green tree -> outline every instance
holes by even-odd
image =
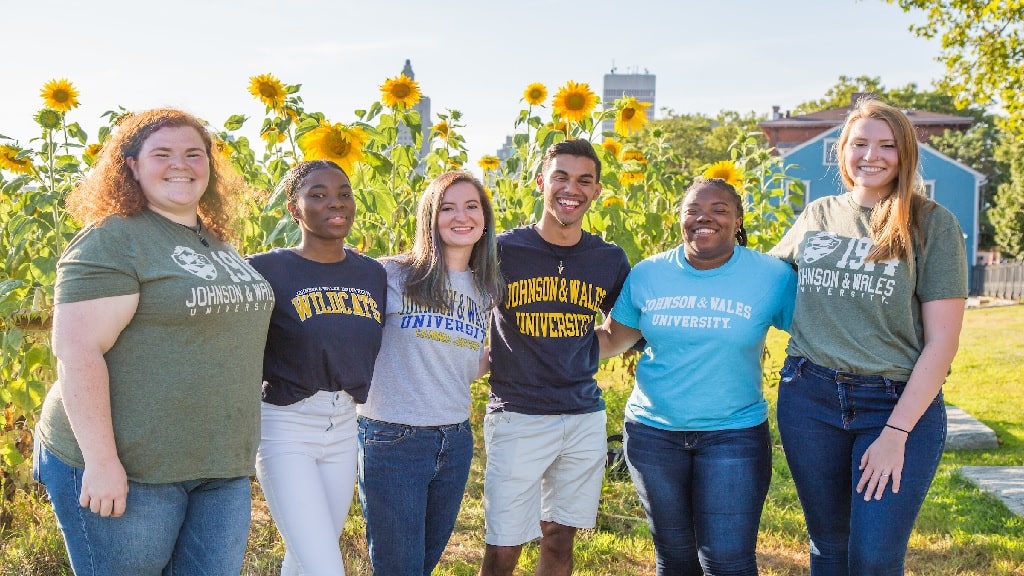
[[[937,84],[946,92],[954,95],[959,107],[999,105],[1007,114],[1006,122],[1008,130],[1019,136],[1024,134],[1024,2],[1017,0],[885,0],[891,4],[896,4],[906,12],[921,10],[927,15],[927,24],[911,26],[910,30],[917,36],[930,39],[941,38],[942,50],[937,59],[946,66],[946,75]]]
[[[1001,155],[1009,159],[1010,175],[1008,181],[1001,184],[995,197],[995,204],[989,211],[989,216],[995,229],[995,240],[1004,252],[1017,259],[1024,259],[1024,237],[1020,231],[1024,231],[1024,146],[1018,142],[1001,149]]]
[[[957,106],[1001,107],[1007,116],[998,118],[998,125],[1006,134],[1000,157],[1013,159],[1015,166],[1010,172],[1009,181],[1000,181],[997,174],[989,190],[998,189],[990,215],[996,241],[1008,252],[1017,256],[1021,256],[1020,239],[1024,233],[1024,222],[1018,215],[1024,202],[1024,170],[1016,165],[1024,138],[1024,2],[1016,0],[884,0],[891,4],[896,4],[906,12],[922,10],[927,18],[926,24],[911,26],[910,30],[920,38],[941,38],[942,51],[937,59],[946,66],[946,74],[938,83],[940,89],[954,96]]]
[[[690,174],[713,162],[730,159],[730,147],[744,136],[753,132],[759,132],[758,122],[764,120],[751,113],[745,116],[733,111],[722,111],[715,117],[699,114],[689,114],[677,115],[671,110],[667,110],[665,117],[651,122],[651,129],[646,133],[649,141],[660,136],[671,148],[677,157],[678,164],[674,167],[678,173]]]

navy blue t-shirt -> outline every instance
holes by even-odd
[[[586,232],[575,246],[559,246],[547,243],[532,226],[507,231],[498,236],[498,251],[502,273],[506,283],[507,296],[494,315],[491,330],[491,370],[488,412],[506,411],[537,415],[591,413],[605,408],[595,377],[599,361],[599,346],[594,330],[596,313],[609,313],[631,268],[623,249]]]
[[[270,323],[263,362],[263,401],[282,406],[293,404],[320,391],[347,391],[358,404],[366,401],[376,357],[380,347],[386,308],[387,284],[386,274],[380,262],[349,250],[345,259],[336,263],[319,263],[304,258],[289,249],[275,249],[246,259],[271,284],[276,300]]]

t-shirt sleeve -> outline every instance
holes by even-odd
[[[781,330],[789,331],[791,324],[795,307],[796,292],[797,284],[797,273],[787,264],[781,273],[777,283],[779,287],[778,298],[778,305],[772,321],[772,325]]]
[[[619,250],[620,260],[618,266],[618,273],[613,288],[606,299],[603,302],[602,311],[605,315],[609,314],[614,304],[618,299],[625,284],[630,271],[630,265],[624,251]]]
[[[613,319],[623,325],[635,329],[639,329],[639,321],[640,311],[634,304],[632,300],[631,289],[632,282],[636,276],[630,274],[625,281],[610,313]]]
[[[59,304],[91,300],[100,298],[140,293],[140,283],[131,254],[131,241],[116,231],[101,226],[85,228],[74,238],[58,262],[56,271],[55,302]]]
[[[962,231],[955,217],[945,207],[935,205],[925,227],[925,246],[919,255],[915,253],[918,277],[916,292],[921,302],[952,298],[967,298],[967,270],[965,241]]]

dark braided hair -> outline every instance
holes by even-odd
[[[740,225],[735,234],[735,238],[738,244],[743,247],[747,246],[747,233],[742,222],[742,218],[745,211],[742,198],[735,188],[725,180],[720,178],[714,178],[698,177],[694,181],[684,192],[684,197],[692,191],[694,191],[706,185],[711,186],[732,195],[737,207],[737,212],[741,219]]]

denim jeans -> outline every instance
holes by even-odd
[[[314,575],[321,576],[343,576],[345,572],[339,541],[354,494],[357,450],[355,402],[347,392],[320,391],[289,406],[278,406],[264,402],[261,408],[261,438],[256,465],[257,476],[272,516],[285,544],[285,554],[281,571],[282,576]]]
[[[938,466],[944,447],[946,431],[946,415],[941,391],[928,407],[907,438],[900,492],[894,495],[888,487],[882,499],[866,501],[855,489],[861,475],[859,464],[863,453],[879,435],[906,385],[883,377],[844,373],[819,366],[804,358],[788,357],[782,367],[777,412],[778,424],[785,453],[803,509],[810,539],[810,563],[812,576],[867,576],[902,575],[907,546],[913,526]]]
[[[369,554],[375,576],[429,576],[439,561],[454,528],[464,494],[473,454],[473,437],[469,421],[450,425],[422,427],[391,423],[360,417],[358,421],[359,449],[359,493],[365,519]]]
[[[120,574],[138,576],[219,576],[240,574],[246,549],[250,523],[251,497],[249,477],[198,480],[160,484],[147,484],[130,481],[125,513],[120,517],[103,517],[79,505],[83,470],[68,465],[37,442],[34,458],[34,477],[45,485],[64,538],[72,568],[76,576],[106,576]]]
[[[757,575],[756,546],[759,523],[771,476],[771,442],[767,422],[747,429],[693,432],[662,430],[628,420],[624,424],[625,456],[637,491],[647,516],[655,547],[658,576],[688,576]]]

